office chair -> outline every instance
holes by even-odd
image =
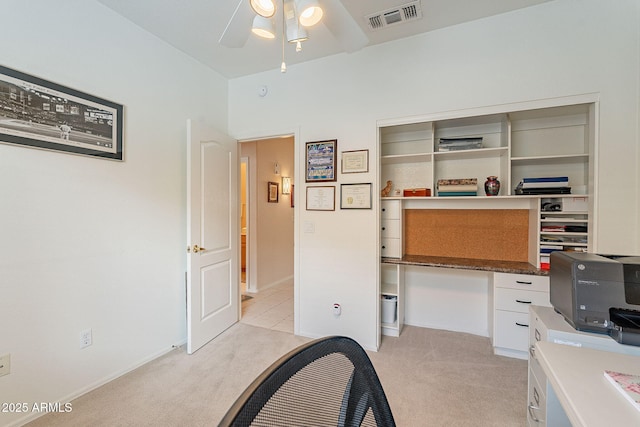
[[[218,427],[275,426],[281,427],[364,426],[396,427],[385,393],[370,360],[362,347],[351,338],[336,336],[319,339],[301,346],[282,357],[263,372],[241,395],[231,407]]]

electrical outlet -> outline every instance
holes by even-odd
[[[80,348],[82,349],[92,345],[92,329],[88,329],[83,331],[80,333]]]
[[[10,372],[10,366],[11,362],[10,358],[10,354],[6,354],[1,356],[0,357],[0,376],[8,375]]]

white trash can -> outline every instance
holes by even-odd
[[[397,306],[397,296],[383,295],[381,299],[382,307],[382,312],[381,319],[382,323],[390,324],[396,322]]]

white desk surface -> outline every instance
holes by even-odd
[[[635,356],[545,342],[537,342],[536,356],[569,419],[574,427],[587,426],[599,427],[606,426],[640,426],[640,412],[620,394],[604,376],[605,369],[640,375],[640,356]]]

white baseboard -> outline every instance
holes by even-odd
[[[96,389],[158,358],[163,356],[171,351],[179,348],[186,344],[186,338],[180,342],[151,355],[122,370],[116,372],[94,382],[86,386],[67,395],[55,400],[55,401],[64,403],[73,401],[79,397]],[[7,427],[17,427],[22,426],[48,413],[49,412],[34,412],[5,426]]]

